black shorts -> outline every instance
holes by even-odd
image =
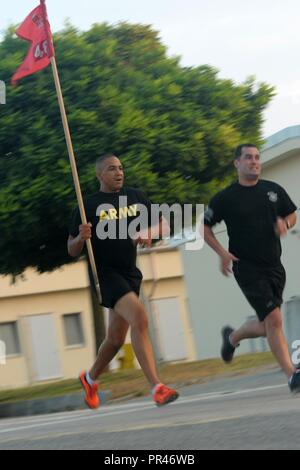
[[[139,296],[142,279],[142,275],[139,269],[137,268],[130,270],[125,271],[121,270],[117,270],[110,268],[104,268],[99,274],[101,294],[102,294],[102,305],[108,308],[113,308],[119,299],[125,295],[130,292],[134,292],[138,296]]]
[[[280,307],[283,301],[282,296],[286,280],[285,268],[281,264],[275,267],[265,268],[260,267],[240,261],[233,263],[233,271],[235,278],[246,298],[255,311],[260,321],[264,321],[268,314],[272,312],[275,308]]]

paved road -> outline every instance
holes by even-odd
[[[88,410],[36,417],[8,419],[0,420],[0,449],[92,449],[115,450],[164,450],[168,449],[185,450],[218,449],[300,449],[300,396],[292,397],[289,393],[284,376],[280,371],[274,369],[255,375],[223,379],[181,389],[181,396],[178,401],[163,408],[156,408],[149,398],[136,400],[125,403],[106,406],[94,412]]]

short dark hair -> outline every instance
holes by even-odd
[[[112,157],[116,157],[117,156],[113,153],[107,153],[97,158],[96,163],[96,170],[98,170],[102,169],[103,163],[108,159]]]
[[[242,153],[242,151],[244,147],[257,148],[257,146],[255,144],[251,143],[245,143],[238,145],[235,150],[234,157],[235,159],[239,159],[241,157]]]

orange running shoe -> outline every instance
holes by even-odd
[[[179,396],[178,392],[170,388],[163,384],[159,384],[156,388],[154,393],[153,398],[157,406],[162,406],[167,404],[176,400]]]
[[[88,407],[92,409],[97,409],[100,405],[100,401],[97,391],[98,393],[98,386],[95,382],[92,386],[87,382],[86,377],[86,372],[82,372],[79,377],[79,379],[84,390],[86,394],[85,397],[85,401]]]

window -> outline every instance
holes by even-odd
[[[18,333],[17,322],[10,322],[8,323],[0,323],[0,341],[1,341],[5,344],[6,350],[6,356],[9,356],[18,355],[21,353],[19,337]]]
[[[66,344],[68,346],[76,346],[84,344],[84,338],[82,325],[81,318],[81,313],[76,313],[74,314],[68,314],[63,316]]]

